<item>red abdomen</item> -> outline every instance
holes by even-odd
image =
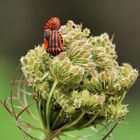
[[[49,38],[44,36],[44,42],[46,49],[47,52],[54,56],[58,55],[60,52],[64,51],[63,43],[62,38],[58,31],[54,30],[55,31],[51,31],[51,33],[49,37]]]

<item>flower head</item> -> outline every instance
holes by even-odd
[[[35,101],[37,105],[41,120],[46,132],[49,132],[49,136],[57,135],[64,131],[80,129],[101,124],[108,122],[114,121],[114,120],[118,122],[123,120],[127,112],[128,112],[127,105],[123,104],[123,100],[125,97],[127,92],[137,79],[138,75],[138,71],[129,64],[125,63],[120,66],[117,61],[117,54],[115,50],[116,46],[109,37],[107,33],[102,34],[99,36],[90,36],[90,30],[87,28],[83,29],[81,24],[77,25],[72,21],[68,21],[66,25],[61,26],[59,30],[63,38],[63,44],[66,48],[65,51],[55,56],[50,56],[46,51],[44,45],[40,45],[29,51],[26,55],[21,58],[21,68],[29,86],[34,90],[30,95],[35,96]],[[55,21],[52,18],[49,22]],[[52,130],[52,135],[50,133]]]

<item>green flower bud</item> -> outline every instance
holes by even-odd
[[[73,21],[68,21],[68,23],[66,25],[62,26],[61,26],[60,30],[59,30],[62,35],[64,42],[64,46],[68,47],[70,44],[76,40],[78,40],[88,37],[90,33],[90,30],[86,28],[82,31],[82,27],[81,23],[80,25],[75,24]]]
[[[61,108],[62,108],[63,112],[70,114],[68,113],[74,113],[75,112],[75,108],[73,106],[70,95],[69,94],[65,94],[61,89],[56,89],[54,92],[54,96],[53,96],[56,101],[57,105],[58,103]]]
[[[69,84],[71,85],[78,84],[80,83],[82,79],[82,75],[84,74],[84,69],[78,66],[74,66],[71,62],[69,58],[67,57],[65,52],[62,53],[54,58],[51,64],[50,65],[50,71],[53,77],[57,79],[60,82],[64,84]]]
[[[87,67],[88,64],[91,63],[91,45],[85,40],[86,41],[82,40],[76,40],[78,41],[74,41],[70,46],[67,51],[67,54],[69,58],[72,63],[80,66]]]
[[[115,105],[112,104],[108,105],[108,107],[107,111],[109,112],[107,112],[109,119],[114,119],[118,120],[118,121],[123,119],[127,112],[128,112],[127,105],[117,104]]]
[[[115,47],[116,47],[114,43],[113,45],[109,38],[108,34],[105,33],[100,36],[91,37],[87,40],[92,44],[92,58],[94,62],[95,62],[98,67],[103,68],[109,68],[113,66],[117,66],[118,65],[116,61],[117,56],[115,51]]]
[[[99,72],[95,70],[93,71],[92,72],[92,77],[88,82],[88,84],[85,80],[84,82],[84,85],[92,92],[96,92],[101,93],[103,92],[107,94],[114,94],[115,92],[114,85],[117,79],[118,73],[117,69],[112,69],[108,70],[105,70],[99,73]]]
[[[103,106],[105,99],[105,95],[101,94],[103,95],[99,95],[95,94],[96,95],[90,95],[89,91],[85,90],[82,91],[78,93],[77,91],[72,92],[72,98],[74,101],[73,105],[76,109],[81,108],[86,111],[92,110],[96,111],[95,110],[98,106],[98,110],[100,106]]]
[[[51,60],[51,59],[48,54],[48,52],[47,54],[45,48],[42,44],[42,46],[39,46],[35,47],[35,49],[29,51],[25,56],[21,58],[22,70],[26,78],[30,85],[31,85],[39,81],[42,81],[43,76],[45,75],[48,70],[49,61]]]
[[[118,70],[119,72],[119,76],[118,74],[117,80],[114,86],[116,90],[121,91],[119,90],[125,91],[123,90],[128,90],[133,84],[137,78],[138,76],[138,72],[135,68],[134,70],[131,65],[125,63],[125,64],[122,65],[124,66],[119,66]]]

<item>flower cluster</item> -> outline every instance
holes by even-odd
[[[84,74],[84,70],[83,68],[72,64],[72,63],[68,57],[67,57],[65,52],[62,53],[58,56],[55,57],[50,65],[50,69],[51,75],[61,83],[68,85],[72,85],[75,84],[80,83],[82,79],[82,75]]]
[[[76,40],[80,40],[88,37],[90,33],[90,30],[87,28],[86,27],[83,31],[82,28],[82,24],[78,25],[74,23],[74,22],[70,20],[71,21],[68,21],[66,25],[62,26],[61,25],[60,32],[63,36],[64,42],[64,46],[68,47],[72,42]]]
[[[116,47],[109,38],[108,34],[106,33],[102,34],[100,35],[102,36],[89,37],[89,41],[92,45],[92,58],[93,60],[99,68],[110,68],[118,65],[117,61],[116,60],[117,56],[115,51],[115,47]]]
[[[56,130],[63,128],[62,130],[73,129],[80,129],[94,125],[101,124],[101,121],[106,122],[115,120],[119,121],[123,119],[128,111],[126,106],[122,102],[126,94],[129,89],[134,83],[138,75],[138,71],[135,69],[133,69],[131,65],[126,63],[120,66],[117,61],[117,55],[115,49],[116,45],[112,41],[107,33],[102,34],[99,36],[90,36],[90,30],[86,28],[82,30],[82,25],[77,25],[72,21],[68,21],[68,23],[60,28],[60,32],[63,38],[66,51],[61,53],[56,56],[51,56],[45,51],[44,45],[40,45],[29,51],[26,55],[21,58],[22,70],[27,81],[29,86],[33,87],[35,91],[39,98],[40,99],[36,98],[36,103],[41,102],[41,98],[45,107],[44,112],[42,118],[44,117],[47,110],[47,116],[48,122],[46,121],[44,125],[53,133]],[[50,119],[50,115],[55,116],[54,120]],[[42,120],[43,124],[45,122]]]
[[[43,94],[48,93],[49,89],[49,82],[48,84],[47,79],[49,79],[48,69],[49,63],[51,59],[49,55],[49,54],[46,53],[45,47],[42,47],[39,46],[35,47],[35,49],[29,51],[26,56],[21,58],[22,68],[22,70],[26,79],[28,82],[28,84],[34,88],[35,88],[35,92],[39,92]]]

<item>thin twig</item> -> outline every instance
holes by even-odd
[[[26,106],[18,113],[16,117],[16,121],[18,121],[18,119],[30,106],[34,104],[34,103],[31,104]]]
[[[13,104],[12,96],[13,98],[12,90],[11,93],[11,105],[13,114],[16,120],[16,114]]]
[[[79,140],[79,138],[80,137],[76,136],[66,133],[62,133],[62,135],[63,135],[70,138]]]
[[[23,126],[28,127],[32,129],[40,131],[44,133],[45,135],[46,133],[46,131],[44,129],[40,128],[38,128],[28,123],[23,120],[20,119],[20,124]]]
[[[17,80],[15,80],[18,72],[21,66],[21,63],[19,63],[15,72],[12,79],[13,79],[12,82],[12,83],[15,87],[15,81]]]
[[[38,121],[40,124],[40,120],[32,113],[31,112],[29,108],[27,108],[26,112],[34,119]],[[28,104],[27,99],[27,94],[24,92],[23,97],[24,103],[27,107]],[[24,88],[23,86],[25,92],[26,90],[26,84],[24,82]],[[28,96],[29,96],[29,95],[28,94]]]
[[[106,124],[102,129],[98,130],[98,132],[94,134],[98,135],[96,134],[104,135],[100,132],[102,132],[106,129],[107,130],[109,129],[107,127],[111,124],[110,123]]]
[[[105,140],[113,131],[118,124],[118,122],[116,123],[115,124],[110,130],[101,140]]]
[[[18,126],[21,131],[25,134],[32,139],[36,140],[40,140],[32,136],[24,130],[22,128],[18,122]]]
[[[59,129],[54,131],[54,134],[50,137],[53,138],[59,135],[64,128],[66,126],[64,126],[60,128]]]
[[[4,106],[11,116],[13,116],[13,112],[11,111],[7,105],[7,100],[5,98],[4,102]]]

